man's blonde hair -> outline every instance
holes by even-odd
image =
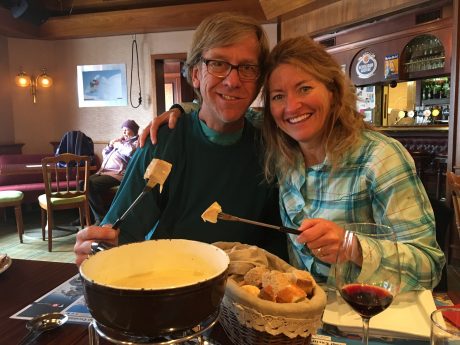
[[[261,74],[257,81],[258,91],[262,85],[263,77],[263,70],[269,51],[269,46],[265,31],[261,26],[254,18],[239,14],[223,12],[208,17],[202,21],[195,31],[190,48],[187,55],[186,65],[187,79],[192,86],[192,71],[195,66],[200,63],[204,53],[212,48],[228,46],[240,42],[240,40],[249,34],[255,34],[259,43],[259,59],[258,63],[261,69]],[[202,99],[199,89],[194,89],[201,103]]]

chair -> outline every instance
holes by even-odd
[[[457,175],[452,172],[447,172],[447,179],[448,183],[452,190],[452,204],[454,209],[455,217],[455,221],[457,229],[460,237],[460,175]]]
[[[21,206],[22,200],[24,196],[23,192],[19,191],[0,191],[0,208],[9,207],[15,207],[15,212],[16,220],[18,235],[19,235],[20,243],[23,243],[23,236],[24,232],[23,225],[23,220]]]
[[[445,202],[435,198],[429,198],[434,213],[436,228],[436,240],[445,254],[447,260],[448,257],[448,238],[452,216],[452,210]],[[434,290],[437,291],[447,291],[447,268],[445,265],[442,272],[441,280]]]
[[[90,226],[90,213],[87,188],[89,175],[90,157],[66,153],[53,157],[47,157],[42,159],[42,166],[43,178],[45,186],[45,194],[40,195],[38,199],[41,210],[41,215],[42,237],[45,241],[45,225],[47,225],[48,231],[48,250],[52,252],[52,231],[54,226],[53,211],[58,210],[77,208],[79,209],[80,223],[85,224],[84,219],[86,219],[86,224]]]

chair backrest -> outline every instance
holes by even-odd
[[[459,235],[460,237],[460,175],[457,175],[452,172],[447,172],[447,179],[448,183],[452,189],[452,200],[455,216],[456,224]]]
[[[94,148],[94,144],[92,139],[81,131],[70,131],[65,133],[60,142],[56,150],[56,156],[65,153],[69,153],[78,155],[83,156],[90,156],[93,164],[95,161]],[[59,163],[62,165],[64,163]]]
[[[56,156],[43,158],[41,162],[42,164],[43,179],[45,186],[45,191],[48,204],[50,204],[50,198],[72,198],[83,195],[88,196],[87,188],[89,175],[90,157],[77,155],[68,153],[64,153]]]

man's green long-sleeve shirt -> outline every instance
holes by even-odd
[[[238,242],[257,245],[285,259],[287,258],[286,243],[286,236],[275,231],[246,224],[219,220],[216,224],[205,222],[201,219],[201,215],[215,200],[222,206],[223,212],[245,218],[276,224],[280,224],[278,201],[278,190],[265,182],[262,170],[262,153],[259,146],[258,131],[246,120],[240,140],[231,145],[221,145],[210,142],[202,131],[197,112],[180,118],[175,129],[171,130],[165,126],[161,127],[158,133],[158,144],[152,145],[148,139],[145,147],[137,151],[131,160],[117,194],[110,209],[103,222],[113,224],[125,211],[142,191],[146,183],[143,177],[146,168],[154,157],[172,163],[172,169],[160,195],[158,185],[142,199],[120,226],[120,243],[143,241],[151,229],[155,227],[152,238],[180,238],[196,240],[210,243],[218,241]]]

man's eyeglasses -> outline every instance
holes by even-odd
[[[203,63],[205,64],[209,73],[219,78],[225,78],[231,73],[232,69],[236,69],[241,80],[253,80],[257,79],[260,75],[260,69],[258,65],[248,64],[233,65],[225,61],[219,60],[208,59],[202,58]]]

